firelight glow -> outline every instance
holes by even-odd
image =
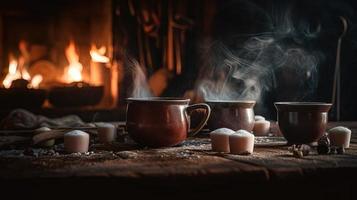
[[[11,56],[10,55],[9,62],[9,68],[8,73],[4,79],[2,83],[5,88],[10,88],[13,81],[17,79],[24,79],[30,81],[30,83],[28,86],[28,88],[35,88],[35,89],[39,88],[40,83],[42,82],[43,78],[42,76],[37,74],[32,79],[29,73],[26,69],[27,68],[22,68],[21,71],[19,66],[18,68],[18,64],[19,62]]]
[[[73,41],[70,41],[70,43],[66,49],[65,52],[66,57],[69,63],[69,64],[66,69],[64,78],[66,82],[70,83],[73,82],[78,82],[83,80],[82,75],[83,66],[82,65],[79,61],[79,57],[77,53],[76,54],[76,49],[75,45]]]
[[[93,62],[106,63],[107,63],[111,60],[109,58],[105,56],[106,51],[106,47],[105,46],[101,46],[98,50],[97,48],[94,44],[93,46],[92,44],[90,52],[91,58]]]
[[[31,87],[36,89],[40,87],[39,86],[43,79],[42,75],[36,74],[38,75],[36,75],[32,78],[30,83]]]
[[[3,81],[3,86],[6,88],[10,88],[11,86],[12,81],[17,79],[21,78],[21,74],[20,73],[17,69],[17,66],[18,64],[16,60],[12,59],[11,61],[10,59],[9,65],[9,69],[8,73]]]

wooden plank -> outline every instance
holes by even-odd
[[[314,148],[309,155],[303,158],[295,158],[288,151],[286,146],[256,147],[253,155],[245,156],[218,153],[212,151],[209,139],[204,135],[200,138],[189,139],[177,147],[153,149],[142,148],[124,140],[109,146],[97,144],[91,146],[91,153],[79,155],[75,154],[65,154],[61,152],[57,155],[41,155],[39,152],[37,156],[13,156],[3,155],[0,150],[0,179],[51,177],[63,178],[76,177],[84,177],[117,178],[121,180],[179,180],[191,181],[197,178],[201,182],[232,180],[238,182],[258,182],[292,180],[319,179],[325,176],[338,178],[351,176],[357,177],[357,151],[356,135],[354,132],[351,146],[344,155],[318,155]]]
[[[42,177],[109,177],[154,179],[161,178],[169,179],[178,178],[186,179],[192,177],[218,178],[223,180],[225,178],[238,178],[242,181],[266,181],[268,177],[267,172],[264,167],[259,167],[244,163],[237,162],[218,156],[210,155],[210,146],[207,142],[207,139],[199,139],[203,143],[198,145],[199,140],[179,147],[156,149],[128,150],[117,151],[116,153],[105,151],[94,153],[90,155],[75,155],[43,156],[36,158],[30,157],[0,158],[0,177],[5,178]],[[130,145],[125,147],[122,146],[118,148],[130,149]]]

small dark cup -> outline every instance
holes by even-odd
[[[328,120],[328,112],[332,105],[333,104],[318,102],[276,102],[275,106],[277,110],[277,114],[278,124],[281,132],[289,144],[308,144],[317,141],[325,133]]]
[[[210,130],[214,130],[218,128],[228,128],[234,130],[245,129],[243,130],[252,131],[254,126],[254,109],[255,101],[215,101],[211,100],[206,102],[211,108],[211,115],[207,123],[207,125]]]

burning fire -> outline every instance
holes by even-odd
[[[30,85],[34,88],[39,88],[39,86],[43,79],[42,75],[37,74],[37,75],[34,76],[31,80]]]
[[[111,60],[109,58],[105,56],[106,51],[106,47],[105,46],[101,46],[98,50],[97,47],[94,45],[91,46],[90,54],[93,62],[106,63],[107,63]]]
[[[35,88],[35,89],[39,88],[40,83],[42,82],[43,78],[40,74],[39,76],[38,74],[31,78],[31,77],[27,70],[26,70],[23,66],[21,70],[19,64],[24,63],[22,58],[20,57],[18,62],[14,57],[10,56],[9,61],[9,68],[8,73],[2,83],[5,88],[10,88],[12,83],[12,81],[19,79],[24,79],[28,81],[29,81],[29,85],[26,87],[31,88]]]
[[[66,69],[64,80],[69,83],[75,82],[79,82],[83,80],[82,73],[83,67],[81,63],[79,61],[79,57],[77,53],[76,54],[76,49],[75,45],[73,41],[70,41],[70,43],[68,47],[66,48],[65,53],[67,59],[69,63],[69,64]]]

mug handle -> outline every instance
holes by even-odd
[[[211,111],[210,106],[204,103],[198,103],[200,104],[195,104],[191,105],[186,108],[186,113],[189,115],[191,115],[192,111],[199,109],[204,109],[206,111],[205,114],[205,115],[202,120],[197,127],[193,129],[188,132],[188,136],[190,137],[195,135],[204,127],[208,120],[210,116]]]

